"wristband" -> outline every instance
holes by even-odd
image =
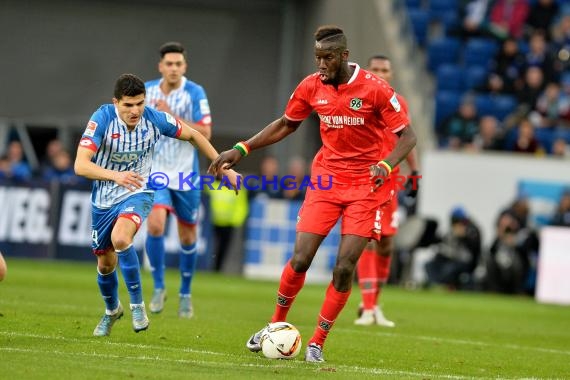
[[[387,175],[390,175],[392,171],[392,167],[387,161],[383,160],[382,160],[377,163],[378,166],[383,166],[387,171]]]
[[[233,147],[233,149],[235,149],[239,151],[242,157],[244,157],[248,155],[250,151],[250,149],[249,145],[245,142],[242,142],[244,141],[236,143]]]

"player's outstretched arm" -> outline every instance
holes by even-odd
[[[76,174],[92,180],[106,180],[113,181],[122,186],[127,188],[132,191],[141,188],[143,185],[144,178],[135,172],[129,171],[119,172],[103,168],[91,161],[92,157],[94,156],[95,152],[89,149],[80,146],[77,151],[76,159],[74,165],[74,169]]]
[[[250,151],[270,145],[280,141],[296,130],[300,125],[302,121],[292,121],[283,116],[282,117],[272,122],[255,135],[246,141],[246,143]],[[232,149],[223,152],[213,161],[208,170],[208,172],[215,174],[222,168],[232,168],[238,163],[245,154],[236,149]]]

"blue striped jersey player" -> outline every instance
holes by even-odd
[[[175,215],[178,223],[179,249],[179,262],[180,278],[178,315],[182,318],[192,318],[194,309],[191,298],[191,287],[197,263],[197,221],[200,202],[199,168],[197,151],[193,146],[182,141],[167,138],[160,140],[154,154],[153,171],[166,174],[169,179],[168,188],[156,190],[154,203],[147,222],[148,232],[145,246],[151,267],[154,289],[150,304],[150,311],[156,313],[162,312],[166,298],[166,289],[164,280],[165,258],[165,227],[170,213]],[[184,76],[187,66],[185,49],[179,42],[168,42],[159,47],[160,59],[158,66],[161,77],[146,83],[146,103],[158,110],[170,113],[186,123],[209,139],[211,134],[211,116],[207,97],[203,87],[188,79]]]
[[[162,135],[192,142],[211,160],[217,157],[217,153],[208,140],[195,130],[171,115],[145,106],[145,85],[139,78],[131,74],[122,74],[115,83],[113,103],[101,106],[92,116],[79,143],[74,167],[76,174],[94,180],[92,198],[92,247],[97,259],[98,283],[101,294],[106,306],[106,311],[93,333],[96,337],[109,335],[113,325],[123,314],[123,308],[118,297],[118,277],[115,268],[119,265],[129,294],[133,330],[137,332],[148,329],[149,322],[142,297],[139,260],[133,245],[133,238],[141,224],[151,210],[154,193],[146,184],[151,171],[154,147]],[[237,180],[235,172],[227,170],[226,175],[234,185]]]

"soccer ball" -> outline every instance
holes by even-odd
[[[261,337],[260,342],[264,356],[271,359],[291,359],[295,357],[299,354],[302,345],[300,332],[292,324],[285,322],[269,323]]]

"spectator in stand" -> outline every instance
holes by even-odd
[[[552,49],[557,57],[561,66],[562,71],[570,69],[570,14],[563,14],[558,22],[553,26],[552,31]]]
[[[554,128],[566,124],[570,121],[570,98],[562,92],[559,84],[555,82],[551,82],[546,87],[543,93],[538,98],[534,109],[529,116],[529,117],[535,127],[542,128]]]
[[[479,119],[477,115],[477,110],[473,100],[469,97],[466,97],[461,103],[457,112],[444,121],[441,130],[443,134],[442,138],[444,146],[445,146],[449,149],[455,150],[463,148],[467,144],[473,143],[472,142],[479,129]]]
[[[290,158],[288,165],[288,169],[286,181],[286,185],[283,190],[283,198],[291,200],[304,200],[307,188],[303,184],[308,184],[310,181],[304,181],[307,171],[307,162],[301,157],[297,157]]]
[[[559,7],[557,0],[537,0],[531,8],[528,15],[526,23],[528,31],[531,33],[535,31],[542,31],[549,41],[551,39],[550,30],[558,13]]]
[[[490,115],[486,115],[481,118],[479,125],[479,131],[472,141],[471,148],[476,151],[499,151],[504,150],[504,136],[498,121],[496,117]]]
[[[41,171],[44,172],[49,168],[53,167],[53,162],[56,155],[64,149],[63,145],[61,141],[57,139],[53,139],[47,143],[45,151],[45,155],[42,161],[41,167]]]
[[[76,175],[74,170],[69,152],[63,149],[56,152],[52,158],[51,165],[45,168],[43,172],[43,179],[47,181],[53,181],[53,180],[68,184],[87,183],[83,178]]]
[[[9,177],[17,181],[26,181],[31,179],[32,175],[32,171],[29,165],[25,160],[22,146],[19,141],[12,141],[8,146],[7,155],[7,159],[9,163]]]
[[[523,87],[524,82],[521,78],[524,71],[525,63],[525,56],[520,52],[519,45],[516,39],[512,38],[508,38],[503,42],[500,50],[492,63],[491,72],[487,81],[487,91],[495,93],[501,93],[512,94],[518,89]]]
[[[501,40],[511,37],[518,39],[523,37],[524,27],[529,11],[529,5],[527,0],[496,0],[491,6],[489,18],[489,31],[497,38]]]
[[[513,150],[514,152],[527,153],[537,153],[541,147],[538,141],[535,137],[534,132],[534,127],[530,121],[527,118],[523,119],[519,125],[517,138]]]
[[[0,179],[7,179],[11,177],[10,163],[6,155],[4,155],[0,157]]]
[[[555,66],[555,62],[548,48],[548,44],[545,33],[540,30],[533,32],[529,39],[529,50],[525,57],[525,64],[527,68],[532,67],[538,67],[542,69],[545,82],[558,81],[559,77],[558,69]]]
[[[478,37],[486,34],[487,11],[491,0],[463,0],[460,6],[460,18],[462,21],[461,25],[458,29],[451,32],[452,35],[458,35],[463,38]]]
[[[559,202],[558,206],[551,220],[550,225],[557,226],[570,227],[570,189],[566,189],[561,196]]]
[[[518,108],[523,107],[526,113],[530,112],[534,107],[545,86],[543,73],[541,67],[532,66],[526,69],[525,77],[525,81],[522,89],[516,93],[517,97],[520,104]]]
[[[283,191],[280,185],[279,170],[279,162],[275,156],[267,155],[261,160],[260,169],[260,177],[257,184],[260,187],[249,193],[251,197],[261,196],[276,199],[283,199]]]
[[[552,156],[559,158],[565,159],[570,158],[570,152],[569,147],[565,140],[562,138],[558,138],[553,142],[551,152],[552,150]]]
[[[437,247],[437,252],[434,258],[426,264],[427,279],[428,279],[426,286],[433,284],[443,284],[447,286],[451,289],[471,289],[473,284],[473,273],[479,261],[481,253],[481,235],[479,229],[462,207],[457,207],[452,210],[450,231],[445,235]]]

